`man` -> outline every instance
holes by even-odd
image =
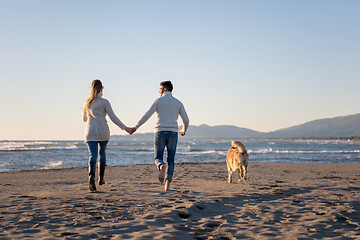
[[[159,180],[161,183],[165,183],[165,191],[169,191],[174,171],[174,162],[178,138],[178,126],[177,121],[179,114],[183,121],[183,127],[179,134],[184,136],[189,125],[189,119],[183,105],[179,100],[172,96],[173,85],[172,85],[171,81],[165,81],[160,83],[160,88],[159,92],[161,96],[154,101],[150,108],[138,122],[136,126],[132,130],[131,134],[133,133],[151,117],[156,111],[157,115],[157,118],[155,126],[154,151],[155,164],[159,171]],[[167,164],[163,161],[163,157],[165,146],[167,149],[168,154],[167,159]]]

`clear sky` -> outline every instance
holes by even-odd
[[[93,79],[101,79],[105,87],[104,95],[111,103],[116,114],[127,126],[134,126],[158,95],[159,82],[170,79],[174,84],[173,94],[184,103],[192,125],[234,125],[260,131],[271,131],[317,119],[360,113],[360,1],[354,0],[253,0],[184,0],[180,1],[156,0],[131,1],[69,0],[54,1],[46,0],[0,0],[0,67],[1,95],[0,140],[27,139],[83,139],[84,125],[81,118],[81,108],[89,92],[89,85]],[[139,132],[153,132],[154,117],[140,128]],[[112,134],[126,134],[118,128],[109,120]]]

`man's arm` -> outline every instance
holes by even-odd
[[[137,129],[142,125],[154,114],[157,109],[157,101],[155,100],[149,109],[138,122],[136,126],[133,128]]]
[[[180,115],[183,121],[183,127],[181,131],[179,132],[181,136],[184,136],[185,135],[189,125],[189,119],[186,111],[182,103],[180,110]]]

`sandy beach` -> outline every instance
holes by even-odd
[[[107,168],[105,185],[99,186],[97,193],[89,193],[87,181],[87,168],[79,168],[52,170],[0,172],[0,190],[1,196],[0,213],[0,239],[360,239],[360,164],[249,163],[249,178],[247,182],[227,184],[226,163],[185,163],[176,165],[172,191],[163,193],[163,185],[157,181],[157,173],[154,165],[135,165],[112,167]]]

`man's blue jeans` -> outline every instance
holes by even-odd
[[[161,132],[156,132],[154,135],[154,152],[155,164],[158,168],[158,170],[160,170],[160,166],[164,164],[163,158],[165,147],[167,148],[167,170],[165,178],[165,180],[172,181],[172,179],[174,171],[174,163],[176,150],[178,139],[178,134],[177,132],[167,131],[159,131]]]
[[[108,141],[89,141],[85,143],[88,145],[89,155],[89,163],[96,163],[98,158],[98,153],[100,156],[99,162],[106,162],[106,148]]]

